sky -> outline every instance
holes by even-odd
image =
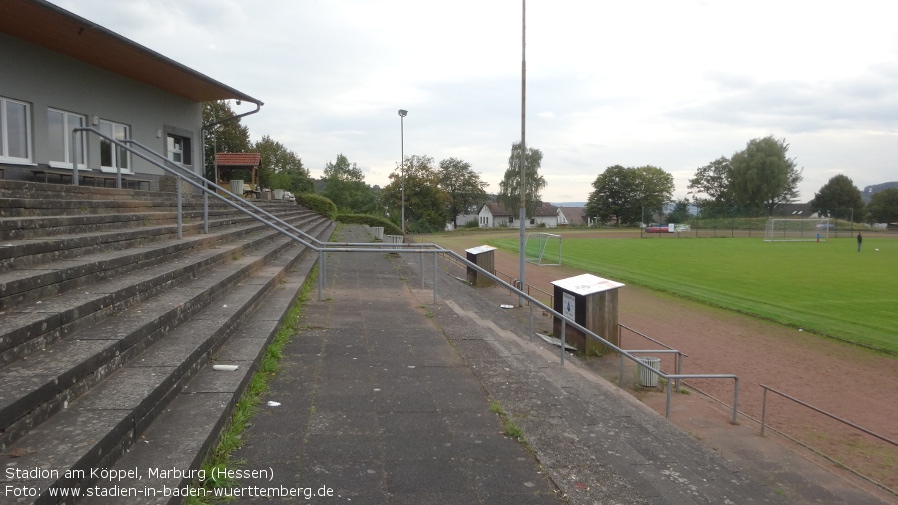
[[[689,180],[699,167],[744,149],[749,140],[772,135],[789,143],[788,154],[803,171],[799,201],[806,202],[837,173],[849,176],[858,188],[898,179],[898,4],[890,0],[839,2],[784,0],[649,0],[635,2],[535,0],[526,1],[526,51],[522,51],[522,1],[518,0],[153,0],[50,0],[57,5],[264,102],[261,112],[243,119],[254,142],[266,134],[296,153],[315,178],[341,153],[363,170],[368,185],[386,185],[402,154],[465,160],[496,193],[508,164],[512,143],[520,141],[522,126],[522,58],[526,60],[525,144],[543,152],[544,202],[586,202],[594,181],[608,166],[657,166],[674,176],[676,198],[687,197]],[[231,106],[238,113],[255,108],[247,103]],[[397,110],[409,111],[401,121]]]

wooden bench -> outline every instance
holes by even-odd
[[[85,182],[93,180],[94,186],[98,186],[101,180],[106,188],[111,180],[114,184],[117,179],[117,174],[101,173],[85,170],[79,170],[79,183],[82,179]],[[45,184],[49,182],[49,176],[59,176],[60,182],[64,182],[64,178],[68,177],[71,182],[73,178],[73,172],[69,170],[59,170],[46,168],[48,169],[33,169],[32,172],[37,180],[39,176],[43,176]],[[148,191],[151,187],[151,180],[129,176],[123,174],[122,179],[123,187],[127,186],[128,182],[135,182],[139,191],[145,182]]]

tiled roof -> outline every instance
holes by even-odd
[[[261,162],[261,153],[216,153],[216,164],[220,166],[259,166]]]
[[[565,218],[571,226],[578,226],[584,224],[584,207],[561,207],[560,209]]]
[[[505,205],[501,203],[491,202],[486,204],[491,213],[494,217],[499,216],[516,216],[519,212],[517,208],[512,212],[506,209]],[[542,202],[540,207],[536,209],[535,216],[538,217],[548,217],[557,216],[556,211],[556,207],[547,202]]]

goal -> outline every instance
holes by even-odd
[[[561,235],[539,232],[534,232],[527,235],[525,243],[525,261],[539,265],[557,266],[561,264],[562,242]]]
[[[764,240],[769,242],[782,241],[826,241],[830,230],[834,226],[827,217],[818,219],[810,218],[804,219],[769,219],[765,229]]]

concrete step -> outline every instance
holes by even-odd
[[[103,226],[92,225],[60,227],[52,234],[14,240],[7,239],[0,242],[0,267],[19,268],[94,253],[137,246],[147,241],[169,239],[177,236],[177,225],[173,215],[162,223],[152,224],[146,215],[135,214],[117,222],[111,222]],[[234,211],[214,216],[210,215],[209,231],[256,222],[255,219],[239,211]],[[204,225],[201,215],[189,220],[185,219],[182,223],[182,236],[196,235],[203,232]],[[294,205],[285,215],[314,215],[310,211]]]
[[[210,247],[258,232],[270,230],[267,226],[247,217],[242,219],[223,219],[210,221],[210,234],[194,234],[176,240],[176,228],[172,226],[58,237],[49,240],[11,242],[0,248],[0,253],[13,256],[0,261],[0,264],[17,265],[15,269],[0,273],[0,311],[7,310],[17,305],[29,303],[108,279],[133,269],[149,267],[183,253]],[[282,218],[299,228],[315,220],[317,216],[307,211],[299,209],[288,214],[282,214]],[[55,258],[61,256],[73,258],[44,262],[38,260]]]
[[[146,274],[141,273],[92,287],[95,299],[81,303],[80,309],[90,314],[78,329],[78,321],[5,350],[4,357],[8,364],[0,369],[0,381],[8,385],[0,394],[0,449],[7,445],[108,374],[110,367],[116,368],[190,316],[204,309],[213,299],[287,249],[295,247],[291,240],[271,232],[248,243],[226,248],[219,252],[225,261],[208,262],[211,256],[197,253],[199,260],[182,259],[183,266],[176,269],[189,271],[187,275],[173,276],[174,269],[166,265],[149,269]],[[127,296],[110,291],[127,291],[133,286],[144,286],[138,293],[118,303],[99,304],[100,310],[92,313],[90,307],[97,306],[96,298],[113,299]],[[27,327],[43,326],[51,327],[55,320],[40,320],[46,313],[35,314]],[[321,220],[309,229],[317,232],[328,226],[329,221]],[[25,333],[13,330],[5,340],[15,342]],[[76,305],[83,300],[51,300],[58,305]],[[179,285],[175,284],[180,278],[187,278]],[[55,335],[66,333],[55,341]],[[205,265],[202,271],[197,265]]]
[[[90,469],[111,467],[151,429],[172,433],[196,433],[189,445],[153,448],[159,451],[173,453],[180,459],[201,460],[230,413],[236,397],[246,384],[247,373],[255,367],[259,351],[279,323],[314,261],[313,257],[294,269],[303,247],[288,243],[286,250],[222,295],[111,373],[78,398],[71,401],[55,415],[4,450],[0,462],[5,468],[33,469],[38,468],[57,470],[34,478],[19,479],[0,476],[6,485],[39,487],[42,496],[18,498],[11,503],[57,503],[47,490],[51,487],[85,490],[98,482],[90,476]],[[208,380],[210,358],[220,349],[234,360],[241,356],[245,362],[241,373],[220,377],[227,385]],[[192,390],[205,389],[204,383],[223,391],[203,398],[200,403],[185,401]],[[334,225],[328,222],[317,233],[328,237]],[[191,420],[182,424],[171,424],[178,417]],[[80,470],[86,471],[84,479],[77,475]],[[202,417],[194,418],[199,406]],[[247,339],[259,341],[247,345]]]
[[[17,306],[0,315],[0,365],[22,358],[32,351],[42,348],[114,312],[118,311],[200,274],[202,270],[227,262],[246,254],[272,238],[280,235],[274,230],[259,228],[250,235],[212,249],[199,250],[185,257],[174,257],[162,264],[132,270],[129,274],[112,278],[92,285],[86,291],[52,297],[30,304]]]

